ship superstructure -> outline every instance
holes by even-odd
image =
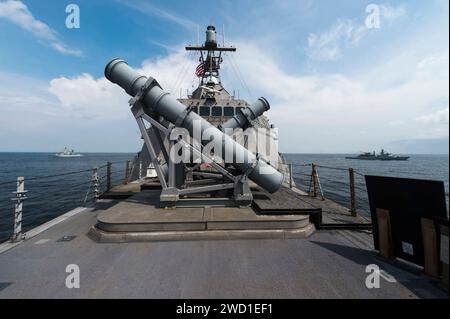
[[[250,105],[245,100],[237,99],[228,92],[222,85],[220,74],[220,70],[223,59],[222,53],[227,52],[235,52],[237,48],[230,46],[221,46],[217,44],[215,26],[208,26],[206,32],[206,40],[204,44],[200,46],[186,46],[186,51],[193,51],[198,53],[200,62],[195,71],[196,74],[199,78],[199,87],[186,98],[177,99],[187,106],[192,107],[194,112],[207,119],[217,126],[234,116],[242,109]]]
[[[157,106],[160,100],[153,101],[154,106],[149,106],[147,99],[150,91],[160,89],[155,79],[149,78],[133,101],[133,110],[144,139],[144,146],[136,159],[132,176],[138,178],[143,166],[146,173],[149,167],[154,169],[162,186],[162,201],[171,205],[182,201],[191,194],[204,193],[215,200],[222,197],[224,205],[230,205],[230,199],[238,206],[251,204],[252,195],[247,179],[252,180],[270,192],[276,191],[282,184],[288,172],[282,158],[277,149],[278,133],[263,114],[271,107],[264,97],[251,104],[230,94],[223,86],[220,77],[220,68],[223,61],[222,53],[237,51],[233,46],[217,45],[215,26],[208,26],[206,32],[206,41],[201,46],[187,46],[185,50],[198,52],[200,62],[195,71],[199,79],[198,88],[185,98],[178,99],[179,104],[166,100],[166,106]],[[171,162],[168,155],[171,149],[169,131],[173,132],[177,128],[188,129],[190,136],[184,141],[193,153],[200,152],[206,157],[207,166],[198,162],[194,164],[188,161],[176,164]],[[131,95],[135,94],[134,87],[141,78],[121,60],[115,59],[106,67],[105,74],[107,78],[120,85]],[[200,128],[202,134],[211,130],[210,124],[216,128],[210,137],[195,140],[194,124],[203,121]],[[217,148],[209,153],[203,152],[201,144],[219,140],[219,150],[224,152],[217,157]],[[151,128],[144,130],[143,120],[150,122]],[[202,182],[203,188],[194,189],[190,186]],[[264,143],[254,142],[257,138],[264,139]],[[169,93],[160,92],[162,99]],[[240,155],[243,155],[242,163],[238,163]],[[261,169],[271,171],[260,174]],[[226,157],[234,158],[227,163]],[[249,135],[248,129],[253,129]],[[191,205],[194,199],[189,199]]]

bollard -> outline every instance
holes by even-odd
[[[129,176],[130,162],[128,159],[126,162],[125,175],[123,183],[124,185],[128,184],[129,180]]]
[[[15,193],[16,197],[12,199],[16,201],[15,205],[14,226],[14,231],[13,235],[11,239],[13,241],[19,241],[25,239],[25,234],[22,234],[22,214],[23,202],[26,198],[26,194],[27,192],[24,188],[24,177],[17,177],[17,188]]]
[[[112,164],[109,160],[107,163],[107,179],[106,183],[107,183],[106,187],[106,191],[109,191],[111,189],[112,185]]]
[[[292,164],[289,164],[289,187],[292,188],[293,188],[293,175]]]
[[[350,211],[352,216],[355,217],[357,216],[356,202],[355,185],[355,179],[354,170],[353,168],[349,168],[349,178],[351,206],[351,207]]]

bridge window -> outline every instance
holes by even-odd
[[[236,113],[238,114],[239,111],[245,108],[243,107],[236,107]]]
[[[216,116],[218,117],[222,116],[222,107],[218,106],[214,106],[213,108],[212,106],[212,116]]]
[[[224,116],[229,117],[236,115],[234,113],[234,108],[229,106],[225,106],[227,107],[224,107]]]
[[[206,106],[202,106],[200,107],[200,111],[199,115],[202,116],[210,116],[210,107]]]
[[[192,111],[198,114],[198,107],[196,106],[194,107],[192,107]]]

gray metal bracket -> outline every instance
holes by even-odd
[[[192,151],[201,158],[203,158],[207,159],[210,165],[222,174],[229,179],[234,182],[236,179],[236,177],[230,173],[224,168],[223,167],[208,156],[202,153],[198,148],[193,145],[188,143],[181,139],[178,142],[182,143],[184,147],[190,148],[191,152]]]
[[[159,180],[163,189],[167,187],[167,183],[164,175],[165,175],[160,163],[159,162],[155,149],[146,129],[143,118],[140,116],[136,118],[136,120],[142,136],[149,152],[150,158],[154,166]]]
[[[134,106],[136,102],[140,101],[147,93],[152,87],[157,86],[161,88],[162,89],[158,82],[153,78],[152,77],[148,77],[148,78],[144,85],[140,88],[138,92],[134,97],[129,100],[129,104],[132,106]]]
[[[237,203],[241,206],[247,206],[251,204],[253,200],[253,196],[250,188],[248,183],[248,179],[246,175],[242,175],[240,179],[234,183],[234,198]]]
[[[252,195],[248,183],[248,176],[254,168],[254,163],[243,175],[235,176],[210,157],[202,153],[201,149],[191,143],[189,143],[180,138],[178,141],[184,147],[188,149],[201,158],[202,162],[206,159],[214,169],[232,182],[230,183],[220,183],[211,185],[192,187],[180,189],[176,187],[175,182],[176,176],[175,163],[171,163],[170,157],[164,145],[161,145],[161,149],[165,149],[164,156],[168,165],[168,179],[167,181],[151,139],[145,126],[144,120],[148,122],[152,127],[158,129],[153,133],[155,134],[159,131],[167,137],[173,128],[168,128],[144,112],[144,106],[141,101],[142,97],[155,85],[159,85],[153,78],[149,78],[133,99],[128,100],[131,106],[131,110],[136,120],[142,136],[146,145],[152,162],[154,166],[162,187],[162,191],[160,197],[161,203],[175,203],[180,201],[180,196],[229,189],[234,189],[234,200],[240,205],[248,205],[252,200]],[[178,118],[175,127],[180,126],[186,117],[193,109],[188,107]],[[159,135],[158,143],[163,144],[161,136]],[[172,147],[173,142],[169,143]]]
[[[176,127],[180,127],[181,125],[192,110],[192,106],[189,106],[178,116],[176,121],[175,124]]]

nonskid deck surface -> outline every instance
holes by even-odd
[[[98,213],[117,204],[119,201],[103,200],[94,208],[86,209],[0,255],[0,298],[98,298],[102,297],[121,298],[414,298],[449,297],[433,281],[417,272],[406,271],[382,260],[367,245],[371,240],[370,234],[345,231],[319,231],[306,239],[170,241],[131,243],[96,243],[87,236],[90,227],[96,222]],[[381,279],[379,289],[368,289],[365,284],[367,274],[365,270],[368,264],[376,264],[397,280],[393,283]],[[66,284],[66,266],[74,263],[80,267],[80,288],[67,289]],[[76,236],[70,241],[61,240],[65,236]]]
[[[318,196],[316,197],[310,196],[297,188],[291,188],[284,186],[279,189],[276,193],[271,194],[263,190],[257,186],[253,186],[252,190],[254,198],[254,206],[256,210],[262,214],[308,214],[322,212],[322,220],[324,224],[347,224],[370,223],[370,218],[361,215],[355,216],[351,216],[349,209],[331,200]]]

